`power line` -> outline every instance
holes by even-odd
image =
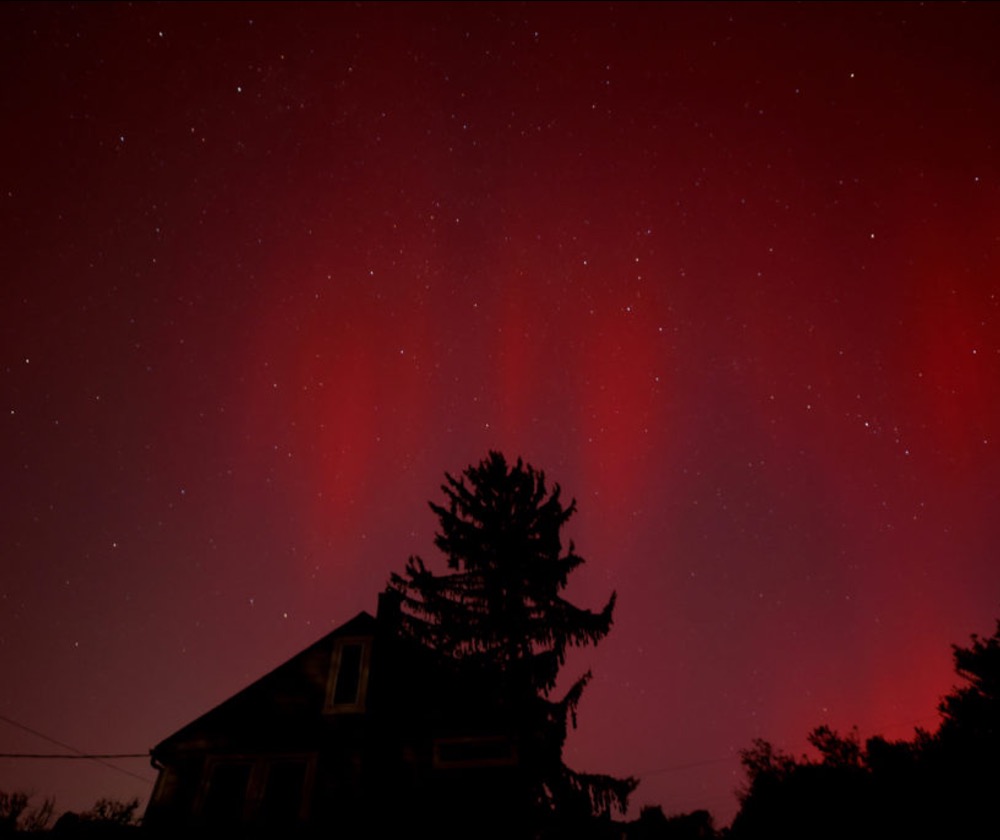
[[[79,758],[93,761],[115,771],[146,783],[152,783],[151,779],[112,764],[103,757],[87,753],[67,743],[60,741],[6,716],[0,714],[0,720],[71,752],[76,756],[58,756],[62,758]]]

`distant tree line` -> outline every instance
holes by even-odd
[[[740,754],[747,781],[740,793],[740,808],[730,827],[717,832],[707,811],[666,817],[659,807],[644,808],[639,817],[623,826],[626,840],[705,840],[716,837],[731,840],[841,840],[848,837],[857,840],[928,836],[940,838],[1000,838],[1000,621],[993,635],[985,639],[974,634],[968,647],[953,645],[954,668],[962,683],[939,703],[940,723],[935,733],[917,729],[912,740],[890,740],[877,735],[862,742],[856,729],[843,735],[826,726],[816,727],[807,737],[817,757],[793,757],[760,738]]]
[[[108,798],[98,799],[92,808],[81,813],[66,812],[53,822],[55,811],[55,800],[49,796],[36,805],[32,794],[21,791],[8,792],[0,790],[0,838],[38,834],[44,832],[71,837],[118,837],[138,830],[139,821],[138,808],[140,803],[138,798],[123,800]]]
[[[917,729],[913,739],[892,741],[876,735],[862,743],[856,730],[842,735],[823,725],[813,730],[808,739],[819,757],[796,759],[760,739],[740,755],[748,780],[741,794],[741,807],[728,834],[737,840],[768,837],[774,840],[805,836],[822,840],[836,837],[869,838],[931,836],[954,838],[1000,836],[1000,621],[994,634],[986,639],[973,634],[969,647],[953,646],[954,669],[964,684],[953,689],[938,706],[941,720],[936,733]]]

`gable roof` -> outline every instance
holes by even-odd
[[[294,728],[299,727],[322,713],[326,694],[331,658],[337,640],[354,637],[374,637],[379,623],[371,614],[362,611],[249,685],[159,742],[151,751],[153,761],[180,750],[209,748],[218,739],[248,733],[260,740],[268,734],[260,724],[265,720],[272,735],[283,723]]]

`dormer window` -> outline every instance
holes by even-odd
[[[336,640],[334,644],[326,698],[325,711],[333,713],[359,713],[365,710],[371,642],[370,638],[356,637],[349,637]]]

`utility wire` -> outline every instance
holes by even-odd
[[[58,740],[5,716],[0,713],[0,720],[69,751],[75,754],[58,756],[62,758],[91,760],[115,771],[146,783],[152,783],[151,779],[112,764],[102,756],[88,754],[83,751],[64,742]]]

